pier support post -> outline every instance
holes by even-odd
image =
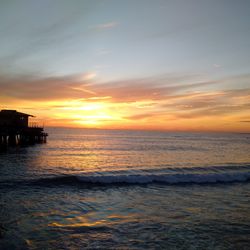
[[[14,134],[13,134],[9,135],[8,145],[9,144],[11,146],[16,146],[16,135]]]

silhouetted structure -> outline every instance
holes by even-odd
[[[15,110],[1,110],[0,115],[0,127],[28,127],[28,118],[29,116],[34,117],[31,115],[27,114],[19,112],[18,112]]]
[[[47,133],[45,133],[43,128],[34,126],[29,128],[28,121],[29,117],[34,117],[31,115],[19,112],[15,110],[1,110],[0,113],[0,150],[5,150],[8,146],[25,145],[30,144],[41,143],[46,142]]]

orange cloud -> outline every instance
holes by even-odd
[[[13,78],[0,76],[0,108],[13,109],[31,113],[37,116],[36,121],[40,122],[45,121],[48,126],[66,126],[112,128],[143,129],[186,130],[212,130],[235,131],[250,131],[249,124],[250,102],[250,88],[225,90],[220,89],[220,85],[232,80],[200,81],[190,78],[185,79],[180,76],[176,78],[171,77],[162,79],[156,78],[134,79],[123,81],[100,83],[96,82],[94,77],[90,79],[78,76],[41,78],[27,77]]]

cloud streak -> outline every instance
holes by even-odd
[[[23,76],[16,78],[4,76],[3,73],[0,77],[0,92],[1,108],[13,108],[21,107],[23,110],[28,109],[33,113],[40,112],[44,117],[48,117],[47,113],[51,113],[52,118],[46,118],[50,124],[58,124],[65,119],[65,123],[81,124],[85,122],[91,123],[91,119],[99,122],[118,127],[128,124],[135,127],[142,123],[144,127],[151,126],[165,126],[174,122],[179,122],[176,126],[192,121],[195,124],[201,122],[202,119],[211,119],[215,121],[226,119],[230,119],[243,126],[247,126],[249,120],[250,106],[250,89],[215,90],[220,84],[224,84],[232,79],[223,79],[215,81],[202,81],[192,77],[185,79],[180,76],[174,77],[133,79],[113,82],[97,82],[94,77],[85,77],[90,74],[86,74],[63,77],[47,77],[47,78],[27,76]],[[239,78],[233,77],[235,81],[242,79],[242,75]],[[243,77],[244,81],[247,77]]]
[[[129,80],[104,83],[97,83],[93,80],[96,74],[86,73],[81,76],[77,75],[64,77],[34,77],[30,76],[8,77],[0,74],[0,91],[1,95],[23,99],[31,100],[48,100],[68,98],[83,98],[111,96],[114,102],[132,102],[143,99],[160,100],[169,95],[177,92],[213,84],[216,82],[203,82],[191,83],[180,85],[168,85],[168,79],[162,80],[142,78],[143,79],[133,79]]]
[[[75,77],[57,77],[39,78],[27,77],[23,76],[16,78],[7,78],[3,76],[0,76],[0,95],[14,98],[19,99],[43,101],[47,100],[64,99],[80,98],[93,97],[94,93],[88,89],[88,81],[81,81]]]
[[[109,22],[100,24],[90,27],[91,29],[98,30],[104,30],[111,29],[117,26],[118,26],[118,22],[112,21],[113,22]]]

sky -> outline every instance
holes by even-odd
[[[109,0],[21,0],[0,0],[0,109],[13,109],[36,116],[31,122],[53,126],[93,128],[162,130],[177,131],[219,131],[250,132],[250,1],[246,0]]]

